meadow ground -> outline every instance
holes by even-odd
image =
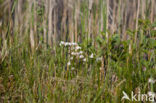
[[[153,0],[119,0],[115,1],[111,0],[77,0],[73,1],[69,0],[31,0],[17,0],[13,1],[9,0],[0,0],[0,9],[2,10],[0,13],[0,103],[79,103],[139,103],[147,103],[154,102],[154,98],[156,90],[156,17],[156,9],[154,5],[156,2]],[[128,98],[123,98],[127,94]]]

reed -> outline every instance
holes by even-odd
[[[35,1],[25,1],[21,0],[11,1],[5,1],[1,0],[1,7],[4,11],[1,12],[1,18],[7,20],[3,20],[4,23],[12,21],[12,24],[10,25],[14,32],[18,32],[18,35],[22,35],[24,38],[25,31],[24,27],[27,28],[33,28],[33,30],[30,30],[30,42],[33,47],[34,43],[35,40],[36,46],[38,44],[39,40],[37,39],[38,35],[39,29],[45,28],[43,29],[44,33],[40,34],[44,36],[44,42],[51,46],[56,43],[54,42],[58,40],[60,40],[62,36],[66,40],[70,39],[70,41],[78,40],[82,37],[78,34],[82,34],[82,23],[80,19],[82,17],[87,19],[89,20],[85,20],[88,34],[89,38],[92,34],[98,35],[99,31],[98,26],[101,25],[101,30],[106,26],[106,30],[111,31],[111,33],[120,33],[125,39],[127,38],[126,31],[128,28],[133,29],[137,29],[137,22],[139,18],[145,18],[145,16],[151,20],[153,22],[155,19],[155,15],[156,15],[154,6],[155,2],[154,0],[129,1],[130,0],[122,1],[123,0],[115,1],[105,1],[99,2],[98,0],[96,1],[82,1],[84,0],[79,1],[75,1],[65,0],[66,1],[58,0],[54,1],[50,0],[42,1],[43,0]],[[107,11],[108,12],[104,13],[104,6],[106,2]],[[98,24],[105,21],[105,20],[102,19],[106,19],[106,25],[103,24]],[[25,23],[26,20],[28,24],[32,23],[33,27],[26,24]],[[42,20],[38,20],[39,16],[43,16]],[[83,10],[85,10],[86,11],[82,11],[82,6],[84,5]],[[103,15],[107,15],[107,18],[103,17]],[[43,14],[38,15],[40,11]],[[36,35],[35,37],[31,36],[33,35],[31,34]],[[94,29],[93,25],[94,25],[96,29],[92,30]],[[37,25],[39,24],[44,24],[42,25]],[[83,13],[87,13],[87,15],[85,14]],[[64,35],[68,35],[67,37]],[[94,38],[93,35],[92,38]],[[45,41],[48,40],[48,42]],[[27,25],[28,27],[25,26]],[[136,28],[133,27],[135,26]]]

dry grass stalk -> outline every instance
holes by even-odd
[[[48,44],[52,46],[57,41],[61,39],[67,41],[74,41],[78,42],[82,40],[82,35],[90,34],[88,36],[94,39],[100,32],[104,30],[105,26],[104,10],[105,6],[107,9],[106,16],[107,16],[106,23],[107,24],[106,29],[112,33],[116,33],[121,34],[124,39],[127,39],[126,31],[128,28],[133,29],[137,29],[138,25],[137,21],[141,18],[145,19],[145,17],[149,18],[152,22],[155,20],[156,12],[154,5],[156,4],[155,0],[117,0],[119,1],[111,0],[90,0],[86,1],[82,0],[78,0],[74,1],[70,0],[41,0],[37,1],[37,0],[30,1],[18,0],[17,4],[12,1],[8,0],[1,4],[1,8],[8,13],[3,12],[0,14],[5,23],[2,24],[7,25],[8,23],[6,22],[10,22],[10,27],[15,31],[11,33],[14,34],[18,32],[17,38],[18,36],[21,42],[27,34],[31,33],[30,39],[30,43],[33,47],[34,45],[38,45],[40,34],[42,34],[44,43]],[[39,21],[38,13],[38,9],[43,9],[43,20]],[[82,34],[82,27],[85,27],[84,32],[87,34]],[[38,32],[39,28],[43,28],[43,33],[39,31]],[[85,5],[89,7],[84,7],[84,3],[89,3]],[[2,30],[3,34],[5,34],[6,30]],[[84,23],[81,22],[81,17],[84,21]],[[107,37],[108,39],[108,33],[106,33]],[[84,12],[83,10],[89,10]],[[85,14],[87,11],[89,14]],[[15,9],[12,8],[15,7]],[[32,18],[33,15],[33,20]],[[136,19],[136,24],[135,22]]]

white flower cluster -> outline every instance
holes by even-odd
[[[85,58],[85,54],[82,50],[82,49],[77,43],[73,42],[67,42],[61,41],[60,44],[60,46],[69,47],[70,47],[70,49],[68,53],[70,54],[70,59],[67,64],[69,66],[73,65],[71,64],[71,60],[72,61],[75,59],[77,59],[81,60],[85,62],[87,59]],[[71,67],[72,70],[74,70],[74,67]]]
[[[70,47],[70,50],[69,48],[68,52],[70,56],[69,60],[67,64],[69,66],[73,65],[72,64],[73,59],[74,61],[77,60],[75,61],[79,60],[85,62],[87,62],[90,57],[90,59],[96,58],[95,57],[95,56],[92,52],[91,55],[88,56],[89,58],[87,58],[86,54],[78,44],[74,42],[67,42],[61,41],[60,44],[60,46],[66,47]],[[95,61],[99,62],[97,61],[102,61],[102,58],[100,57],[95,59],[97,60]],[[73,71],[74,69],[74,67],[70,67],[72,68]]]
[[[60,46],[77,46],[78,44],[74,42],[67,42],[61,41],[60,44]]]

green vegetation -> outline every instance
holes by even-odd
[[[113,13],[108,14],[109,1],[110,0],[98,0],[88,4],[88,0],[72,2],[69,6],[74,5],[72,9],[64,6],[71,2],[63,2],[64,9],[57,8],[59,5],[55,7],[50,0],[41,1],[31,0],[21,2],[18,0],[5,2],[5,0],[0,0],[0,8],[5,8],[0,14],[1,21],[0,28],[0,103],[8,103],[6,102],[14,103],[82,103],[128,103],[133,101],[122,100],[124,90],[129,96],[132,90],[136,95],[137,93],[146,94],[149,92],[156,92],[156,24],[154,16],[156,15],[154,6],[152,6],[153,0],[145,0],[146,8],[143,7],[143,2],[137,2],[133,1],[134,4],[140,5],[140,8],[134,7],[137,9],[131,12],[139,15],[134,18],[131,16],[125,20],[128,16],[124,17],[123,7],[131,2],[128,0],[122,4],[122,0],[116,1],[117,8],[113,8],[109,11],[115,12],[118,17],[115,17]],[[49,16],[51,8],[54,10]],[[17,8],[22,8],[21,10]],[[127,14],[129,13],[127,9]]]

